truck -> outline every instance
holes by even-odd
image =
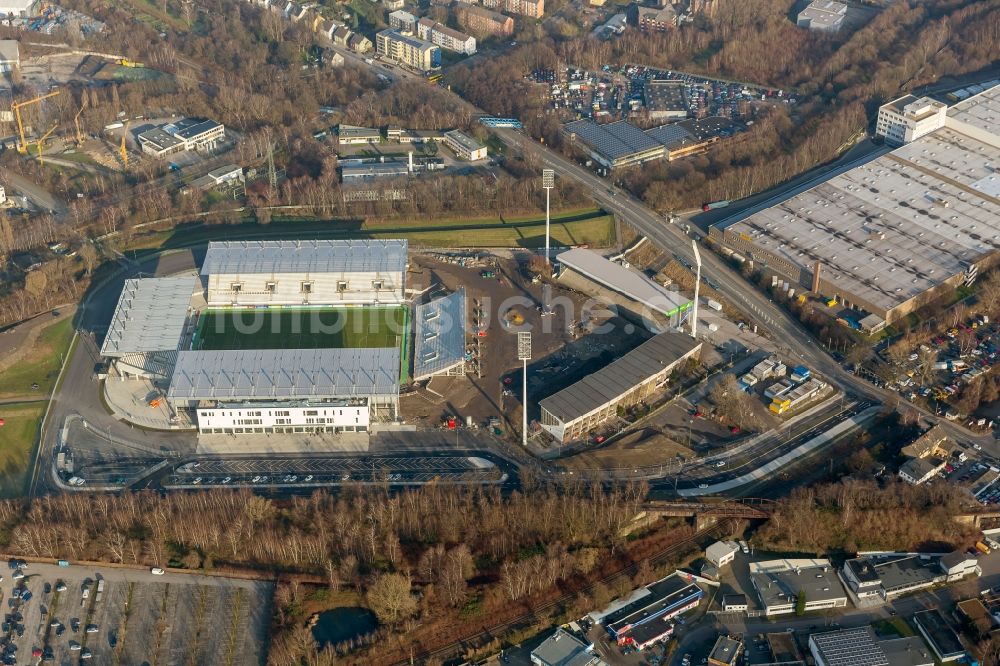
[[[983,554],[988,554],[992,551],[986,544],[981,541],[977,541],[975,545],[976,549]]]
[[[721,201],[709,202],[702,205],[702,210],[706,212],[713,210],[724,208],[730,205],[730,201],[726,200],[719,200]]]
[[[718,311],[722,311],[722,304],[717,301],[710,299],[707,302],[708,307],[714,310]]]

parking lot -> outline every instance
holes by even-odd
[[[265,663],[264,646],[270,619],[271,586],[265,583],[215,577],[178,574],[152,575],[149,571],[117,569],[95,570],[82,566],[63,567],[32,563],[19,574],[7,568],[0,589],[5,601],[5,664],[34,664],[44,657],[44,662],[63,665],[88,664],[203,664],[207,666]]]
[[[221,460],[206,460],[186,463],[179,466],[164,481],[164,487],[191,487],[231,485],[307,487],[347,483],[384,483],[413,484],[433,481],[475,483],[501,482],[506,477],[492,462],[483,458],[457,455],[429,456],[293,457],[283,459],[271,457],[251,457]]]

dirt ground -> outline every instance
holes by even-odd
[[[679,456],[689,460],[695,457],[695,452],[674,440],[656,428],[646,428],[625,436],[606,445],[560,459],[558,464],[569,469],[604,469],[639,465],[646,466],[670,463],[676,460]]]
[[[401,409],[408,422],[431,426],[440,425],[444,416],[455,415],[463,421],[470,415],[476,425],[482,425],[492,417],[509,420],[506,424],[510,429],[520,430],[521,364],[517,358],[515,327],[506,320],[519,316],[532,332],[532,361],[529,365],[529,418],[537,419],[537,400],[553,393],[586,374],[590,365],[605,364],[651,335],[617,319],[592,318],[593,323],[610,323],[609,334],[587,334],[579,320],[587,318],[580,310],[587,296],[564,289],[559,283],[533,281],[526,265],[531,254],[516,252],[504,257],[480,254],[449,259],[440,253],[413,256],[407,282],[415,289],[440,284],[450,290],[466,288],[472,330],[476,310],[483,313],[480,327],[487,334],[483,337],[469,337],[469,347],[478,362],[468,364],[467,377],[438,377],[401,397]],[[566,297],[574,307],[558,307],[552,315],[542,316],[543,287],[551,289],[552,297]],[[483,271],[493,271],[496,277],[483,277]]]

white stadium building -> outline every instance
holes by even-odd
[[[403,240],[369,240],[347,241],[315,240],[311,241],[254,241],[210,242],[201,273],[207,280],[207,299],[209,307],[297,305],[396,304],[404,302],[405,271],[407,260],[407,242]]]
[[[408,246],[405,240],[358,240],[210,242],[199,275],[127,280],[100,351],[109,365],[105,393],[111,405],[109,388],[131,391],[132,405],[141,410],[148,394],[163,397],[150,402],[165,403],[170,428],[197,428],[200,433],[222,434],[368,431],[373,424],[398,420],[399,384],[440,374],[461,374],[464,370],[467,327],[464,290],[417,305],[418,321],[410,321],[411,305],[404,296]],[[271,323],[243,331],[247,318]],[[319,318],[332,317],[343,329],[334,330]],[[137,423],[155,428],[142,416]],[[298,331],[300,319],[309,327]]]

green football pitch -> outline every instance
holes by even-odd
[[[406,309],[402,307],[376,308],[358,308],[223,310],[210,310],[202,313],[192,347],[201,350],[338,348],[373,348],[401,346],[406,336]]]

